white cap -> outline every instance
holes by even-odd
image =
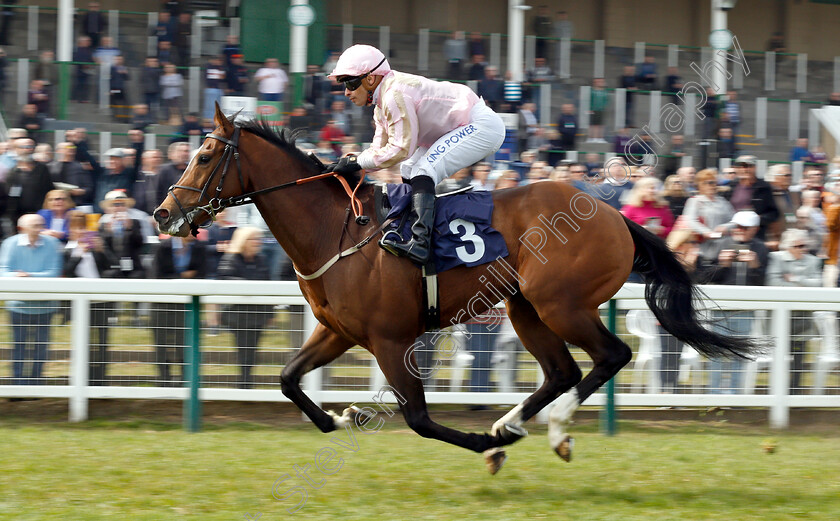
[[[733,224],[744,227],[754,227],[760,225],[760,218],[758,214],[753,211],[750,210],[746,211],[740,211],[734,214],[731,221]]]

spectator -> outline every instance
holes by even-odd
[[[637,71],[637,83],[646,90],[650,91],[654,90],[658,81],[657,68],[654,57],[650,55],[646,55],[642,63],[638,64]]]
[[[703,130],[702,139],[709,139],[716,134],[718,122],[719,109],[720,105],[719,98],[715,91],[712,87],[707,87],[706,94],[707,98],[705,103],[700,109],[704,117],[703,122]]]
[[[708,260],[717,254],[716,243],[720,238],[729,233],[729,224],[735,212],[730,202],[718,194],[718,185],[716,172],[712,169],[703,169],[695,177],[699,193],[687,200],[682,214],[686,227],[698,235],[701,243],[700,248],[700,255]]]
[[[495,324],[496,315],[491,313],[475,316],[464,324],[466,330],[467,348],[473,356],[472,365],[470,373],[469,392],[490,392],[491,361],[495,345],[496,336],[489,324]],[[475,410],[486,409],[486,406],[472,406],[471,409]]]
[[[321,74],[317,65],[307,65],[308,70],[303,82],[303,94],[304,100],[312,110],[316,125],[320,126],[323,121],[323,114],[326,112],[327,102],[329,95],[330,81]]]
[[[829,98],[826,104],[830,106],[840,106],[840,92],[832,92],[829,96]]]
[[[570,184],[572,180],[570,172],[570,168],[564,164],[558,164],[553,170],[549,178],[550,181],[560,182]]]
[[[128,118],[129,102],[127,95],[127,85],[130,77],[128,68],[124,64],[124,59],[122,55],[114,56],[111,68],[110,89],[110,104],[114,115],[115,121],[119,122]]]
[[[27,97],[27,103],[36,105],[38,117],[46,118],[49,112],[50,98],[49,94],[45,89],[42,81],[36,79],[31,81]]]
[[[783,61],[784,57],[781,53],[786,53],[787,49],[785,43],[782,33],[777,31],[773,33],[767,44],[767,51],[775,53],[775,58],[776,68]]]
[[[56,159],[48,165],[53,183],[62,183],[72,186],[68,190],[72,198],[73,207],[86,207],[79,210],[91,212],[92,208],[85,208],[92,205],[94,186],[93,178],[89,171],[85,170],[75,158],[76,154],[76,146],[69,142],[61,142],[56,148]]]
[[[557,18],[554,23],[554,36],[558,41],[559,46],[559,40],[566,39],[572,39],[574,36],[574,23],[568,19],[567,11],[557,11]],[[559,57],[559,49],[557,54]]]
[[[790,190],[792,176],[789,165],[784,164],[775,164],[770,167],[765,175],[765,179],[769,181],[772,187],[774,201],[779,211],[779,217],[769,225],[765,243],[771,251],[778,249],[780,239],[783,232],[789,227],[793,227],[796,222],[795,211],[801,204],[801,193]]]
[[[806,190],[801,194],[802,204],[799,210],[806,209],[812,226],[819,239],[818,243],[813,247],[812,252],[816,254],[820,251],[820,247],[822,244],[822,240],[827,232],[826,222],[826,218],[820,206],[821,200],[821,193],[816,190]]]
[[[149,106],[143,103],[132,106],[132,110],[133,112],[130,124],[132,130],[138,131],[142,134],[148,132],[148,127],[154,124],[153,118],[149,113]]]
[[[169,162],[161,167],[157,187],[157,195],[155,199],[159,203],[163,201],[167,195],[168,188],[177,183],[185,170],[190,158],[190,145],[185,142],[176,142],[170,144],[167,151]]]
[[[223,62],[226,69],[230,69],[234,62],[233,60],[236,56],[243,57],[242,51],[239,42],[239,37],[234,34],[228,34],[226,37],[226,44],[221,53],[224,58]]]
[[[250,81],[248,70],[244,63],[244,56],[241,54],[235,54],[231,56],[231,62],[227,69],[226,76],[226,94],[233,96],[244,96],[247,85]]]
[[[39,140],[43,138],[41,131],[43,127],[43,119],[38,113],[37,105],[32,103],[28,103],[23,106],[21,116],[18,122],[18,127],[26,129],[28,135],[32,136],[34,140]]]
[[[741,285],[758,286],[764,285],[769,253],[762,240],[757,238],[761,221],[759,215],[751,210],[737,212],[732,219],[731,234],[721,239],[710,259],[703,259],[702,263],[709,271],[711,284]],[[740,359],[724,360],[710,360],[710,393],[738,394],[742,389],[741,380],[744,362]],[[721,334],[742,337],[749,336],[753,319],[753,311],[723,311],[717,310],[713,313],[714,327]]]
[[[150,320],[153,333],[153,340],[156,347],[156,363],[161,384],[165,387],[181,386],[185,380],[183,349],[185,345],[185,305],[178,303],[153,303]],[[203,279],[206,275],[206,257],[203,251],[203,247],[191,234],[184,237],[174,237],[162,240],[154,255],[151,266],[151,277],[157,279]],[[175,377],[173,368],[176,364],[181,367],[180,378]]]
[[[471,56],[472,63],[468,71],[468,75],[467,79],[473,81],[478,81],[482,80],[485,76],[485,56],[482,54],[479,54]]]
[[[148,109],[151,121],[156,122],[159,114],[161,113],[160,105],[161,101],[161,81],[162,71],[159,61],[156,57],[150,56],[145,59],[141,80],[143,91],[144,101]]]
[[[495,183],[494,189],[497,190],[508,188],[512,188],[519,185],[519,177],[515,170],[505,170],[497,179]]]
[[[144,242],[144,236],[140,220],[133,218],[129,213],[129,209],[134,206],[134,200],[126,196],[125,191],[113,190],[107,194],[99,204],[105,214],[99,221],[99,233],[102,238],[105,251],[111,258],[116,259],[117,263],[112,265],[108,273],[108,278],[124,278],[137,279],[145,277],[145,270],[141,258]]]
[[[477,89],[477,94],[482,97],[491,109],[498,111],[504,99],[505,93],[505,84],[498,78],[496,66],[487,66],[485,69],[485,77],[479,81]]]
[[[682,163],[682,158],[687,154],[684,142],[684,136],[680,134],[673,134],[671,137],[669,146],[664,150],[663,171],[663,179],[670,175],[676,174]]]
[[[528,81],[534,83],[549,83],[554,80],[555,77],[553,72],[546,62],[546,58],[540,57],[535,58],[534,68],[528,71]]]
[[[808,163],[817,164],[821,167],[828,164],[827,155],[824,150],[822,146],[816,145],[810,152],[807,161]]]
[[[525,184],[531,184],[544,181],[548,179],[553,170],[545,161],[535,161],[532,162],[528,171],[525,176]]]
[[[589,177],[589,172],[585,164],[574,162],[568,163],[569,181],[571,185],[582,191],[598,197],[597,190],[592,186],[592,181]]]
[[[174,64],[166,64],[164,67],[164,74],[160,77],[161,92],[161,96],[163,103],[167,109],[168,124],[176,126],[181,124],[181,99],[183,95],[183,90],[184,80],[182,75],[177,72]]]
[[[769,253],[767,272],[767,286],[818,287],[822,285],[821,260],[807,252],[808,244],[808,234],[802,230],[792,229],[783,232],[779,251]],[[805,360],[807,336],[811,331],[812,312],[793,310],[791,314],[790,334],[791,338],[790,348],[792,357],[790,369],[790,394],[804,394],[801,384],[802,375],[805,369]]]
[[[740,127],[742,112],[740,103],[737,99],[737,92],[731,89],[727,94],[727,99],[723,106],[723,113],[728,114],[729,125],[731,126],[733,137],[737,137],[738,131]]]
[[[519,150],[522,151],[534,148],[533,146],[539,127],[539,123],[536,116],[536,104],[530,102],[523,103],[519,111],[518,126],[518,140]]]
[[[657,192],[657,179],[650,177],[643,177],[636,181],[628,197],[627,203],[622,207],[621,212],[629,219],[643,226],[649,231],[663,239],[669,234],[674,223],[674,217],[666,202]]]
[[[48,347],[50,340],[50,323],[57,304],[53,301],[13,301],[6,301],[6,307],[9,311],[12,329],[13,345],[11,356],[12,361],[13,385],[36,385],[41,383],[43,363],[48,359]],[[42,216],[34,214],[25,214],[16,221],[20,233],[4,240],[0,249],[0,277],[58,277],[61,272],[62,261],[60,253],[60,243],[56,238],[41,234],[44,225]],[[26,379],[24,363],[31,361],[30,375]],[[27,343],[33,346],[32,356],[28,357]]]
[[[734,159],[738,152],[732,128],[723,127],[718,130],[718,138],[717,149],[719,158],[723,158]]]
[[[259,99],[263,101],[278,102],[282,103],[286,86],[288,82],[288,78],[285,72],[279,65],[279,61],[275,58],[267,58],[263,67],[256,71],[254,78],[258,83]]]
[[[205,133],[197,113],[187,113],[176,137],[173,138],[171,142],[189,142],[190,137],[195,136],[201,138]]]
[[[0,98],[1,100],[6,89],[7,77],[6,69],[8,65],[7,55],[4,50],[0,47]]]
[[[133,187],[135,172],[128,168],[122,163],[125,156],[124,150],[120,148],[113,148],[108,150],[105,154],[107,166],[103,174],[98,176],[94,198],[97,202],[105,200],[107,195],[113,191],[120,190],[127,193]]]
[[[624,126],[632,126],[634,107],[633,101],[634,99],[634,93],[637,89],[637,76],[633,66],[631,64],[624,67],[623,73],[618,82],[620,88],[626,89],[625,100],[625,119]]]
[[[162,156],[160,151],[156,149],[151,149],[143,152],[141,158],[141,168],[138,174],[132,189],[132,193],[135,199],[135,207],[147,214],[151,215],[156,207],[163,201],[158,198],[159,190],[159,173],[162,161]]]
[[[174,39],[175,31],[175,23],[170,12],[164,10],[158,13],[158,22],[152,29],[151,34],[156,37],[158,42],[162,41],[166,41],[171,43]]]
[[[674,217],[678,217],[682,215],[686,203],[690,195],[684,189],[681,181],[678,176],[672,175],[665,179],[664,186],[662,194],[669,207]]]
[[[93,47],[98,47],[101,38],[107,28],[107,19],[100,10],[100,6],[98,2],[89,2],[88,9],[80,18],[80,32],[89,38]]]
[[[803,161],[807,160],[810,154],[808,146],[808,138],[798,138],[796,141],[796,145],[793,147],[790,153],[790,162]]]
[[[481,57],[481,61],[483,61],[485,56],[487,55],[485,43],[482,35],[479,31],[470,33],[469,45],[469,49],[470,59],[474,62],[473,57],[480,55]]]
[[[80,36],[77,41],[77,46],[73,54],[73,60],[76,64],[74,67],[74,79],[71,97],[73,100],[82,103],[90,103],[90,84],[96,73],[93,56],[93,49],[90,38],[86,36]]]
[[[256,304],[238,304],[223,307],[222,323],[233,332],[237,348],[237,360],[241,370],[239,388],[252,388],[254,383],[253,368],[256,364],[256,354],[261,336],[273,317],[273,306]],[[230,244],[219,265],[219,278],[225,280],[269,280],[269,269],[266,258],[260,253],[262,245],[262,233],[259,228],[245,227],[236,230],[233,234]]]
[[[572,151],[577,150],[576,145],[576,141],[578,126],[578,122],[575,113],[575,105],[568,103],[562,105],[561,110],[561,114],[558,120],[557,128],[560,134],[560,145],[563,151]]]
[[[205,73],[204,107],[203,118],[212,119],[215,112],[215,105],[221,101],[226,83],[226,72],[221,56],[214,56],[210,58]]]
[[[113,42],[112,38],[108,36],[104,36],[101,40],[101,45],[95,47],[93,54],[94,61],[98,64],[104,64],[110,67],[114,64],[114,57],[121,55],[121,51],[117,47],[113,46]]]
[[[55,53],[51,50],[44,50],[39,55],[38,61],[34,73],[34,79],[40,80],[44,89],[47,93],[50,99],[55,98],[56,92],[56,87],[58,84],[58,70],[55,61]]]
[[[69,215],[69,239],[64,249],[64,260],[62,276],[72,278],[105,278],[112,266],[119,261],[109,256],[105,249],[102,239],[97,232],[87,230],[86,214],[73,210]],[[90,305],[90,324],[89,385],[96,386],[105,385],[107,366],[109,362],[108,352],[109,320],[115,316],[115,303],[94,301]]]
[[[489,179],[491,171],[491,164],[483,161],[472,166],[472,180],[470,183],[474,188],[475,190],[484,191],[493,191],[493,182]]]
[[[74,207],[70,194],[64,190],[53,189],[49,191],[46,196],[43,203],[43,208],[37,212],[44,220],[44,229],[41,233],[55,238],[64,243],[68,241],[70,222],[69,215]]]
[[[47,166],[42,163],[35,162],[32,157],[34,149],[34,141],[30,139],[19,139],[16,143],[16,165],[7,175],[6,179],[7,195],[7,213],[10,221],[14,223],[23,215],[35,213],[42,208],[44,200],[48,192],[53,189],[52,180]]]
[[[353,123],[351,113],[347,110],[346,103],[342,100],[334,100],[331,105],[331,112],[330,117],[345,136],[351,135],[352,133]]]
[[[172,48],[172,42],[166,40],[162,40],[158,42],[157,54],[156,56],[160,64],[165,68],[166,65],[169,64],[175,65],[174,60],[174,56]]]
[[[695,178],[696,174],[696,171],[694,167],[681,167],[677,169],[677,174],[682,182],[684,190],[685,190],[691,195],[695,195],[698,193],[698,189]]]
[[[675,102],[678,101],[677,93],[681,91],[683,87],[683,82],[680,76],[679,76],[677,67],[668,67],[668,71],[663,88],[664,91],[671,94]]]
[[[345,134],[339,126],[337,125],[335,120],[330,119],[324,127],[320,130],[319,137],[320,141],[325,141],[329,143],[335,157],[339,157],[341,153],[341,144],[343,141]]]
[[[175,27],[175,32],[172,44],[172,48],[175,52],[176,56],[176,64],[181,67],[186,67],[190,65],[192,32],[192,15],[188,12],[180,12],[177,17],[177,21]]]
[[[756,238],[763,240],[766,235],[767,227],[779,217],[779,213],[773,198],[772,188],[765,180],[757,179],[755,171],[756,161],[755,156],[743,155],[736,158],[735,163],[738,179],[738,184],[728,193],[730,202],[736,211],[747,210],[753,210],[760,216],[761,222]]]
[[[504,101],[507,105],[507,112],[516,112],[521,104],[523,91],[521,82],[513,80],[513,76],[511,71],[507,71],[505,74],[504,89]]]
[[[468,60],[468,46],[465,37],[464,31],[456,31],[452,33],[450,38],[445,41],[444,46],[444,56],[448,63],[448,77],[453,80],[461,80],[463,73],[463,64]]]
[[[659,366],[660,381],[662,392],[666,394],[672,394],[677,390],[681,355],[684,347],[683,343],[665,331],[662,327],[658,325],[661,350],[661,356]],[[698,237],[695,233],[688,229],[682,228],[675,228],[667,237],[666,243],[668,247],[675,255],[691,278],[696,281],[698,276],[697,267],[699,258]]]
[[[536,58],[549,59],[548,50],[550,46],[549,39],[554,36],[553,33],[554,32],[553,21],[546,5],[542,5],[537,8],[537,13],[532,22],[533,32],[536,38]]]
[[[9,28],[13,19],[15,14],[14,5],[18,3],[18,0],[11,0],[4,3],[0,12],[0,45],[9,45]]]
[[[587,142],[601,143],[605,143],[603,130],[604,120],[604,114],[609,103],[609,96],[604,87],[604,78],[594,78],[590,98],[590,117],[589,138]]]

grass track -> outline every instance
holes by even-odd
[[[393,418],[380,433],[366,435],[354,430],[358,448],[355,453],[329,442],[334,436],[349,442],[347,431],[323,435],[307,423],[278,428],[252,423],[207,424],[203,433],[186,435],[175,422],[138,420],[126,421],[96,420],[79,425],[26,422],[17,418],[0,422],[0,520],[202,520],[273,519],[411,520],[516,519],[597,520],[840,520],[840,436],[836,433],[803,434],[770,432],[759,428],[718,424],[621,422],[621,434],[611,439],[598,434],[593,423],[574,426],[577,443],[573,462],[565,464],[548,449],[544,428],[528,424],[533,434],[509,450],[509,461],[496,477],[486,473],[481,456],[415,435]],[[315,454],[323,447],[333,447],[344,464],[334,475],[324,476],[314,468]],[[307,503],[293,515],[285,510],[297,504],[298,494],[279,502],[271,494],[273,483],[286,473],[291,477],[277,487],[280,494],[298,484],[308,491]],[[296,475],[292,465],[304,466],[311,463],[309,474],[322,488],[314,489]],[[764,454],[760,445],[771,436],[779,442],[776,454]]]

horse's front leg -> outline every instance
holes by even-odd
[[[505,431],[504,436],[463,432],[440,425],[431,420],[428,414],[422,381],[406,367],[405,356],[409,347],[404,343],[381,339],[372,343],[373,351],[381,368],[392,388],[396,391],[406,423],[421,436],[446,442],[479,453],[491,448],[508,444],[520,438]],[[414,353],[411,358],[414,364]]]
[[[335,333],[323,325],[319,323],[310,337],[283,370],[280,377],[283,394],[299,407],[313,422],[323,432],[330,432],[338,428],[337,420],[342,419],[334,413],[324,411],[313,402],[302,390],[300,386],[300,381],[303,375],[329,363],[351,348],[354,344]]]

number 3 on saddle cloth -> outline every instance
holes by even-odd
[[[435,269],[438,273],[462,265],[470,267],[488,263],[507,256],[508,252],[503,236],[491,226],[494,205],[491,192],[483,191],[475,191],[437,197],[434,229],[432,240]],[[407,184],[387,184],[383,191],[383,205],[387,211],[387,218],[396,218],[390,229],[395,229],[401,225],[399,233],[405,240],[411,237],[410,227],[415,215],[403,219],[399,217],[410,208],[412,188]]]

